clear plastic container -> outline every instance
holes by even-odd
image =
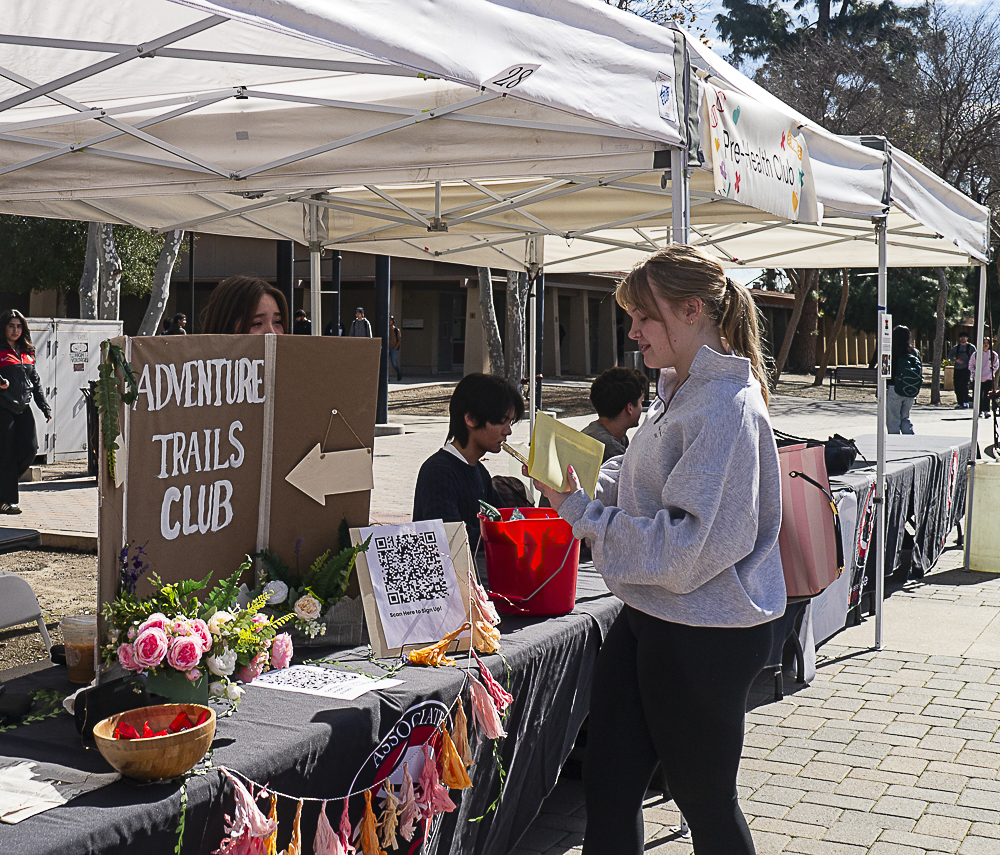
[[[97,615],[63,616],[60,625],[65,646],[69,681],[78,684],[88,684],[94,680],[96,669]]]

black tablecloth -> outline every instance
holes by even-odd
[[[483,660],[514,697],[498,752],[507,775],[498,809],[475,823],[500,792],[500,776],[489,742],[476,748],[472,790],[452,794],[459,808],[435,823],[426,853],[507,853],[534,818],[545,796],[551,791],[587,712],[594,665],[600,642],[621,606],[594,571],[580,571],[575,612],[548,620],[505,616],[501,625],[503,661],[496,654]],[[250,687],[234,717],[220,719],[213,745],[215,761],[287,794],[335,799],[347,792],[356,771],[405,709],[424,699],[438,699],[450,705],[463,683],[459,669],[410,667],[395,675],[405,683],[347,702]],[[89,853],[160,855],[173,852],[180,800],[178,785],[167,783],[142,786],[121,781],[12,826],[0,826],[0,852],[4,855],[74,855]],[[92,771],[110,771],[96,748],[83,746],[69,715],[25,726],[0,735],[0,753]],[[224,813],[232,813],[233,796],[217,770],[190,778],[184,855],[205,855],[220,845]],[[10,683],[10,690],[27,691],[36,686],[51,686],[70,692],[64,670],[51,668]],[[294,802],[280,799],[279,850],[287,844]],[[307,802],[303,814],[303,837],[310,852],[319,806]],[[374,675],[382,675],[360,648],[337,657]],[[334,802],[328,811],[335,826],[342,803]],[[350,807],[355,824],[363,804],[356,799]]]
[[[964,511],[971,440],[952,437],[888,435],[886,442],[886,511],[885,574],[892,574],[900,565],[907,520],[914,530],[911,567],[919,573],[932,569],[942,550],[947,535],[962,518]],[[865,435],[857,438],[856,443],[867,463],[859,458],[852,471],[831,480],[832,490],[849,489],[858,495],[858,515],[854,543],[858,542],[862,527],[866,525],[865,512],[867,494],[874,482],[876,453],[876,435]],[[856,585],[861,584],[861,573],[874,569],[874,551],[866,555],[865,565],[854,567]],[[849,553],[844,556],[848,564],[858,556]]]

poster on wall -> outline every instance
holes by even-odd
[[[343,518],[353,527],[368,523],[380,341],[374,339],[291,336],[206,336],[119,338],[138,384],[138,397],[131,407],[121,409],[117,484],[111,482],[103,456],[100,482],[99,599],[102,604],[116,596],[120,553],[127,544],[143,546],[153,571],[167,583],[212,574],[215,581],[233,573],[247,555],[265,547],[285,556],[296,550],[302,567],[337,542],[337,530]],[[369,466],[331,467],[328,455],[346,451],[365,457]]]
[[[702,149],[712,166],[716,194],[771,213],[790,221],[821,224],[823,207],[818,203],[805,137],[791,118],[741,93],[716,87],[706,81],[702,106]]]

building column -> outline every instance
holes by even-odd
[[[490,368],[489,358],[486,346],[481,313],[479,285],[478,280],[469,278],[466,293],[466,315],[463,376],[474,373],[490,373]]]
[[[617,354],[616,305],[613,294],[607,294],[602,299],[597,320],[599,332],[598,345],[598,373],[615,366]]]
[[[550,320],[550,334],[545,342],[545,360],[546,366],[552,365],[552,375],[557,378],[562,376],[561,352],[559,330],[560,324],[559,301],[559,288],[549,285],[546,289],[546,308],[551,307],[546,313]]]

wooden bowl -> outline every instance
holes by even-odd
[[[93,733],[99,751],[112,767],[125,776],[144,781],[151,781],[174,778],[192,769],[205,755],[213,740],[216,727],[216,714],[209,707],[188,703],[180,703],[142,707],[105,718],[94,727]],[[187,713],[195,722],[205,710],[209,713],[208,719],[202,724],[175,734],[133,740],[115,739],[113,733],[119,722],[127,723],[141,732],[146,721],[154,731],[166,729],[179,713]]]

